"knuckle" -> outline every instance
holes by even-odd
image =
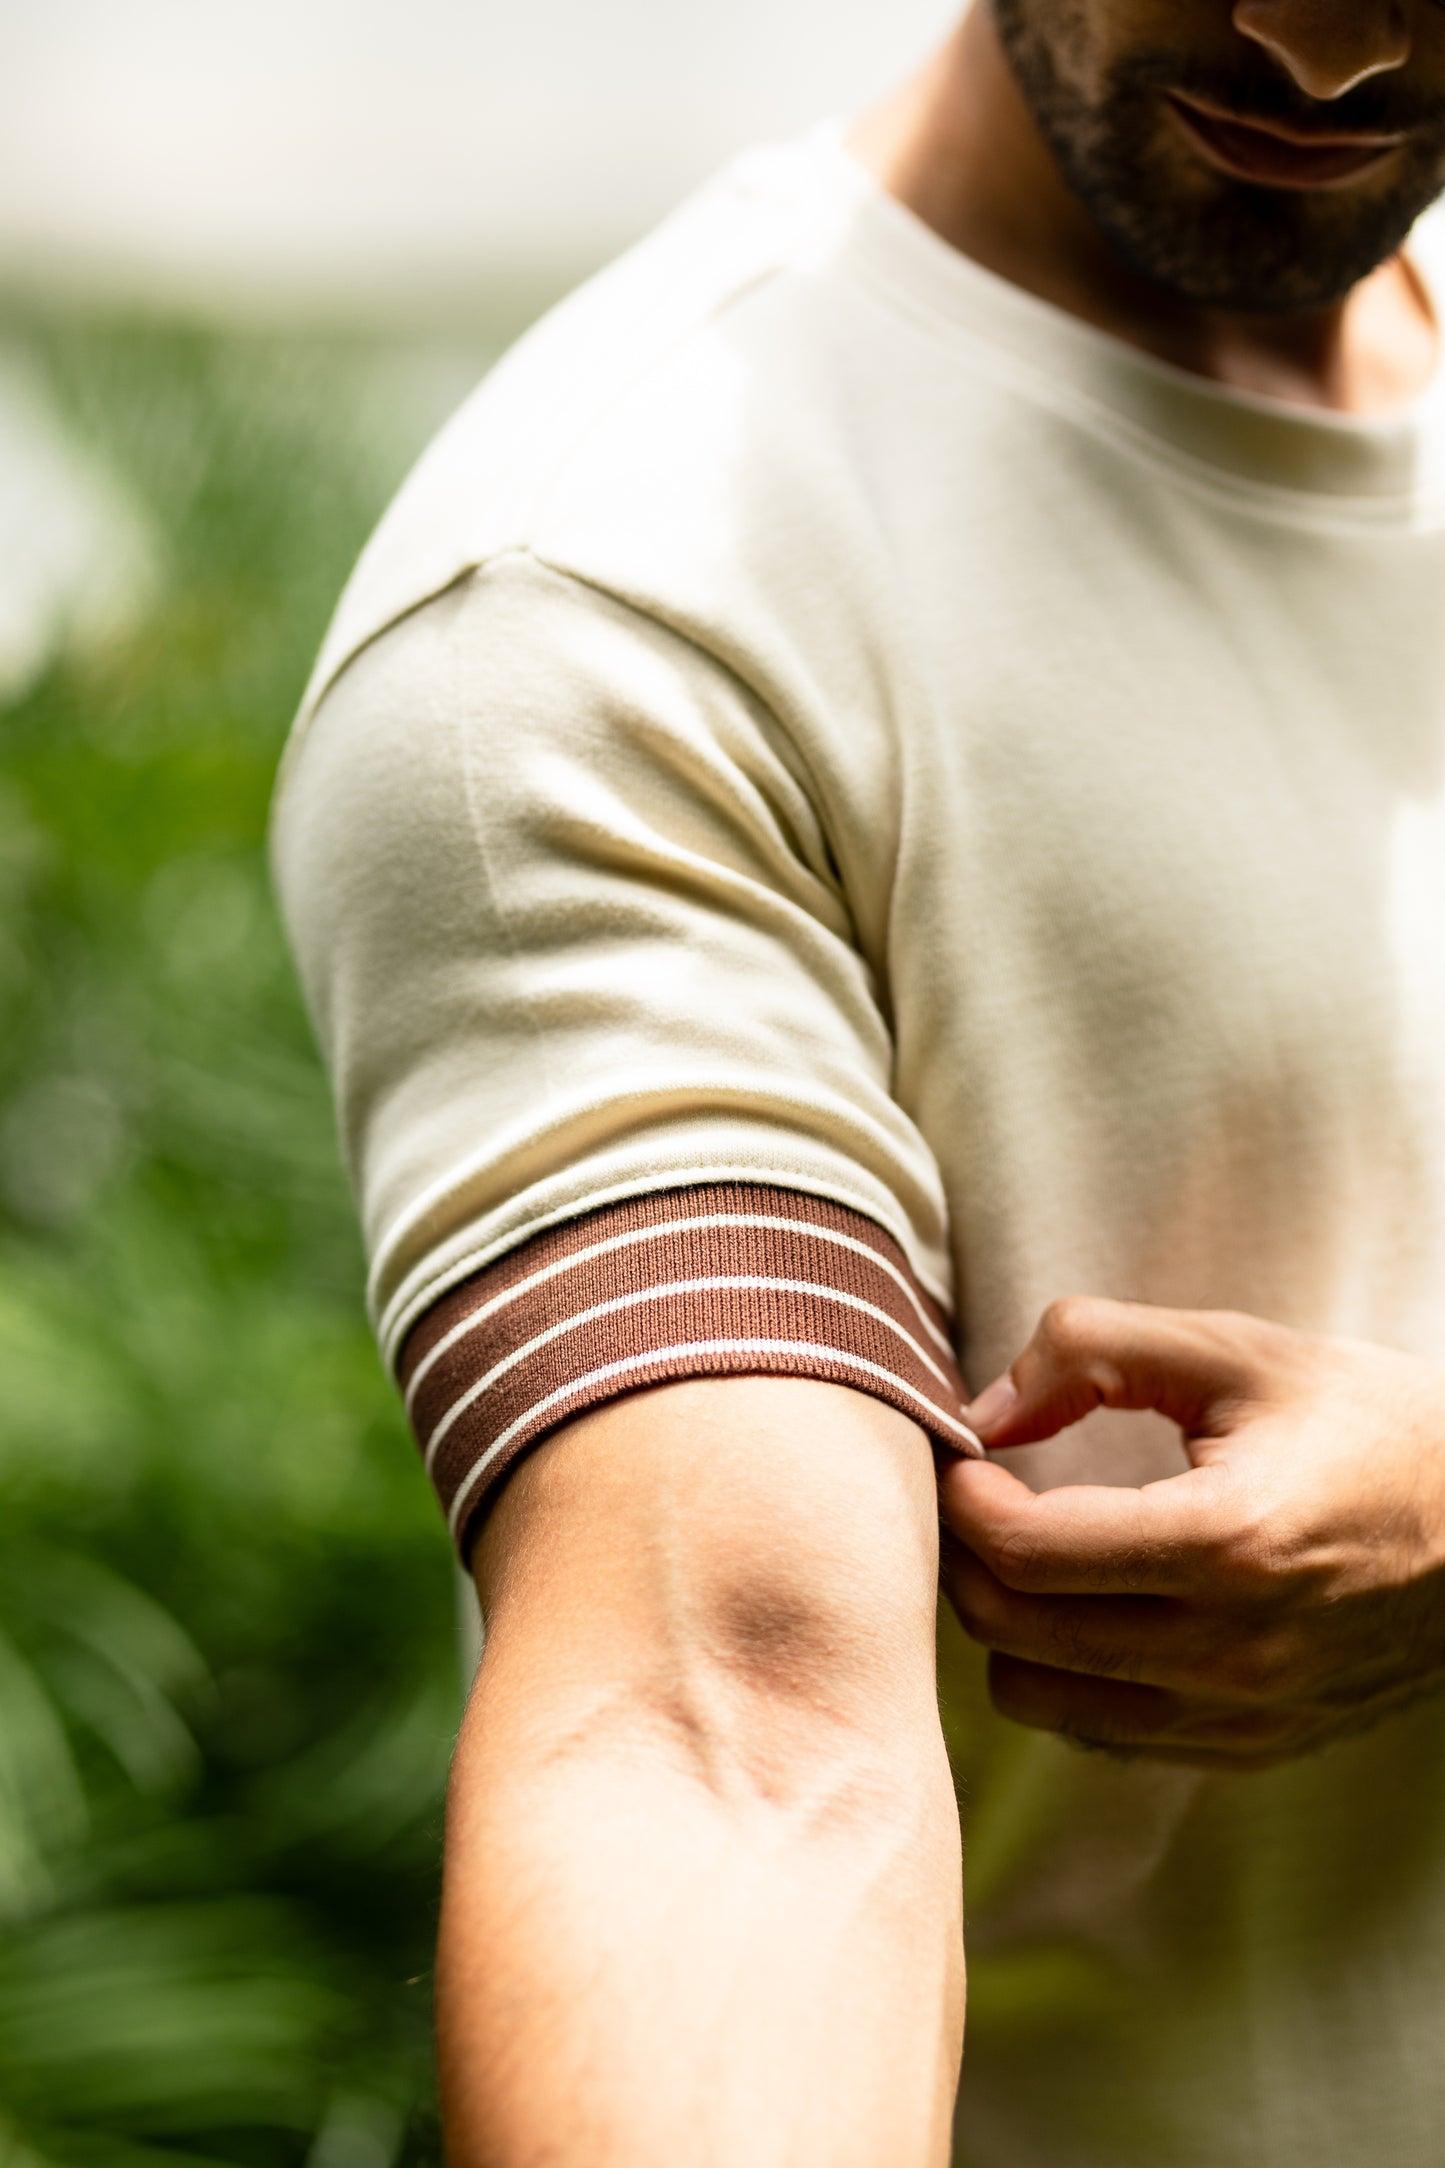
[[[1020,1592],[1032,1592],[1039,1587],[1046,1574],[1047,1558],[1035,1535],[1027,1527],[1019,1526],[1005,1531],[997,1538],[989,1559],[993,1572],[1007,1587]]]
[[[1101,1563],[1101,1573],[1107,1573],[1111,1581],[1127,1593],[1139,1595],[1171,1567],[1173,1553],[1168,1546],[1157,1543],[1140,1542],[1127,1547],[1122,1547],[1112,1556]]]
[[[1048,1351],[1056,1357],[1064,1359],[1080,1354],[1097,1340],[1099,1304],[1093,1298],[1070,1296],[1052,1300],[1043,1312],[1039,1327],[1038,1336]]]
[[[1283,1562],[1283,1533],[1278,1516],[1265,1501],[1251,1501],[1238,1509],[1205,1552],[1214,1584],[1245,1602],[1262,1598],[1280,1586]]]
[[[1307,1670],[1306,1652],[1299,1636],[1289,1629],[1280,1629],[1244,1637],[1219,1655],[1213,1668],[1220,1684],[1231,1699],[1269,1704],[1290,1699],[1305,1685]]]
[[[1087,1396],[1109,1407],[1126,1404],[1128,1383],[1120,1360],[1121,1342],[1119,1306],[1102,1297],[1070,1296],[1053,1300],[1043,1313],[1035,1339],[1034,1358],[1055,1381],[1070,1380],[1087,1391]]]
[[[1064,1671],[1083,1672],[1102,1678],[1129,1677],[1130,1668],[1124,1653],[1101,1642],[1097,1634],[1090,1634],[1082,1608],[1064,1598],[1048,1609],[1043,1628],[1043,1638],[1053,1661]]]
[[[1241,1597],[1250,1598],[1264,1591],[1270,1580],[1270,1548],[1262,1532],[1255,1529],[1234,1531],[1217,1545],[1212,1561],[1213,1577],[1218,1585]]]
[[[1066,1669],[1076,1668],[1080,1660],[1086,1653],[1086,1639],[1078,1615],[1065,1605],[1060,1605],[1050,1611],[1047,1617],[1044,1636],[1053,1657]]]

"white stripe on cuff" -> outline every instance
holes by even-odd
[[[732,1289],[773,1292],[819,1298],[859,1311],[882,1324],[904,1343],[947,1391],[953,1391],[950,1379],[904,1327],[877,1306],[831,1285],[751,1275],[705,1277],[654,1285],[610,1299],[556,1322],[502,1359],[464,1391],[441,1416],[425,1444],[424,1461],[429,1473],[438,1447],[455,1423],[497,1380],[548,1343],[599,1318],[651,1302],[699,1293],[714,1293]]]
[[[905,1273],[870,1245],[840,1231],[805,1221],[759,1213],[716,1213],[682,1218],[627,1231],[566,1254],[509,1287],[449,1328],[421,1361],[406,1388],[405,1407],[410,1416],[417,1391],[435,1363],[459,1341],[516,1300],[563,1273],[592,1260],[630,1246],[692,1232],[727,1227],[773,1229],[826,1241],[861,1256],[879,1268],[900,1288],[930,1339],[950,1360],[953,1352],[947,1335],[932,1321]]]
[[[552,1391],[514,1420],[476,1461],[456,1493],[447,1519],[454,1540],[468,1501],[481,1478],[515,1436],[539,1416],[576,1393],[636,1371],[652,1363],[723,1354],[790,1354],[811,1356],[838,1363],[896,1386],[957,1435],[962,1451],[982,1458],[985,1450],[976,1435],[967,1425],[953,1418],[899,1375],[847,1350],[802,1341],[742,1339],[692,1342],[650,1350],[603,1366]]]

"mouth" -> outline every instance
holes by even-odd
[[[1170,91],[1164,101],[1177,127],[1216,170],[1257,185],[1287,190],[1320,191],[1345,189],[1376,171],[1396,155],[1407,139],[1404,134],[1339,134],[1242,119],[1191,95]]]

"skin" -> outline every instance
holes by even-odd
[[[1433,1688],[1445,1670],[1445,1378],[1383,1350],[1312,1340],[1245,1317],[1184,1317],[1092,1301],[1055,1307],[1005,1383],[970,1412],[994,1447],[1049,1435],[1098,1403],[1163,1410],[1182,1424],[1191,1472],[1135,1493],[1079,1487],[1036,1498],[1000,1464],[934,1464],[922,1432],[869,1397],[812,1381],[729,1378],[641,1392],[559,1429],[513,1473],[474,1561],[490,1632],[452,1776],[437,1973],[443,2115],[453,2168],[923,2168],[944,2163],[964,2018],[959,1829],[937,1712],[932,1646],[943,1512],[943,1584],[990,1658],[994,1695],[1006,1716],[1118,1751],[1242,1770],[1323,1746]],[[1163,359],[1232,388],[1343,413],[1385,412],[1416,396],[1435,365],[1436,327],[1398,243],[1445,175],[1445,10],[1426,0],[982,0],[932,64],[858,126],[853,149],[941,238],[1037,296]],[[1348,130],[1401,124],[1409,145],[1348,186],[1303,195],[1222,175],[1156,103],[1176,62],[1183,82],[1244,114]]]
[[[886,187],[951,244],[1013,283],[1170,363],[1236,389],[1345,413],[1385,412],[1415,396],[1433,372],[1437,336],[1420,284],[1396,252],[1413,219],[1445,186],[1445,11],[1432,0],[1237,0],[1006,0],[1000,11],[980,4],[918,77],[868,115],[853,134],[853,150]],[[1411,139],[1398,156],[1353,186],[1322,195],[1253,187],[1217,174],[1182,135],[1162,103],[1164,83],[1206,89],[1231,110],[1332,130],[1407,126]],[[1068,145],[1063,161],[1019,80],[1018,58],[1054,82],[1052,132]],[[1123,147],[1102,133],[1099,112],[1114,113]],[[1092,201],[1082,199],[1073,169],[1087,169]],[[1281,236],[1278,248],[1261,248],[1260,234]]]
[[[1053,1304],[1013,1368],[974,1404],[972,1421],[993,1450],[1049,1438],[1097,1407],[1159,1411],[1179,1424],[1191,1470],[1137,1490],[1069,1487],[1036,1496],[998,1463],[962,1462],[942,1472],[946,1587],[967,1630],[989,1650],[993,1700],[1014,1721],[1132,1756],[1238,1771],[1267,1767],[1368,1729],[1445,1682],[1445,1371],[1379,1346],[1309,1336],[1253,1317],[1075,1299]]]
[[[519,1468],[490,1520],[475,1564],[490,1631],[453,1769],[437,1981],[442,2109],[453,2164],[585,2164],[585,2168],[806,2168],[944,2163],[963,2032],[960,1828],[938,1715],[934,1667],[938,1532],[932,1452],[917,1426],[863,1394],[809,1380],[736,1378],[690,1382],[632,1396],[566,1427]]]

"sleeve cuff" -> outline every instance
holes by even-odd
[[[457,1546],[466,1559],[490,1498],[517,1458],[559,1424],[630,1391],[686,1377],[758,1373],[809,1377],[860,1388],[912,1417],[939,1442],[960,1453],[982,1452],[961,1414],[966,1399],[942,1312],[920,1287],[894,1239],[864,1216],[816,1196],[762,1185],[708,1184],[632,1198],[551,1228],[443,1296],[408,1334],[398,1367],[408,1413]]]

